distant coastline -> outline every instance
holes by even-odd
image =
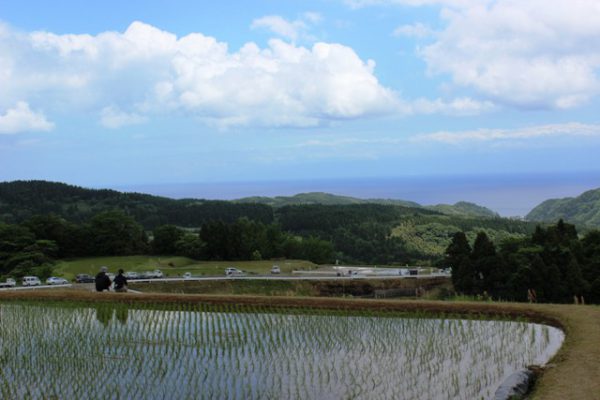
[[[174,198],[197,198],[230,200],[251,196],[286,196],[307,192],[324,192],[367,199],[372,198],[409,200],[425,205],[431,205],[443,203],[452,204],[459,201],[468,201],[487,207],[506,217],[526,215],[531,209],[543,201],[553,198],[576,196],[585,191],[600,187],[600,172],[567,173],[470,175],[440,176],[421,176],[377,178],[353,178],[276,181],[216,182],[117,185],[109,187],[119,190],[140,192]]]

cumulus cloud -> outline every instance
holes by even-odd
[[[436,6],[440,8],[440,18],[444,28],[434,34],[434,42],[421,47],[419,53],[427,63],[429,73],[449,76],[457,87],[474,89],[478,95],[500,104],[526,109],[535,108],[567,109],[578,106],[600,93],[600,2],[595,0],[352,0],[346,0],[352,8],[379,5],[418,6]],[[425,28],[418,24],[399,27],[394,34],[425,38],[429,32]]]
[[[427,46],[421,52],[432,73],[449,74],[455,84],[474,88],[482,94],[503,103],[526,107],[570,108],[579,105],[600,92],[598,73],[600,66],[600,5],[596,0],[565,0],[559,1],[531,0],[527,1],[509,0],[498,0],[487,6],[474,6],[443,13],[448,24],[435,43]]]
[[[517,129],[482,129],[469,131],[455,132],[439,132],[412,137],[414,141],[431,141],[455,144],[466,142],[477,142],[504,141],[552,137],[600,137],[600,125],[576,123],[568,123],[564,124],[553,124],[528,127]]]
[[[48,121],[43,113],[31,110],[28,103],[23,101],[18,101],[14,107],[8,109],[4,114],[0,114],[0,134],[13,134],[31,131],[49,131],[54,128],[54,124]]]
[[[104,32],[97,35],[60,35],[49,32],[20,33],[9,29],[0,30],[0,87],[0,106],[21,99],[44,101],[52,107],[67,112],[80,109],[99,113],[103,125],[114,127],[143,122],[146,116],[169,113],[190,116],[218,126],[314,126],[332,120],[357,118],[397,111],[399,101],[396,94],[379,83],[374,73],[375,61],[361,59],[352,48],[340,44],[317,42],[308,48],[273,38],[264,49],[251,42],[232,52],[227,44],[200,33],[194,33],[181,37],[141,22],[134,22],[123,32]]]
[[[119,128],[125,126],[139,124],[146,122],[147,118],[138,114],[134,113],[128,113],[121,110],[114,106],[109,106],[104,108],[101,112],[101,124],[108,128],[114,129]]]

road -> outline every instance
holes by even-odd
[[[63,288],[73,287],[73,284],[62,284],[60,285],[51,285],[29,286],[19,286],[8,288],[0,288],[0,291],[11,291],[28,290],[44,289]]]
[[[344,276],[312,276],[308,275],[298,276],[284,276],[262,275],[240,276],[211,276],[205,277],[177,278],[164,278],[142,279],[129,280],[130,283],[137,282],[143,283],[154,282],[170,282],[193,281],[217,281],[240,280],[249,280],[300,281],[304,280],[309,281],[329,281],[333,280],[338,281],[352,281],[369,279],[370,280],[410,279],[423,279],[441,277],[449,278],[450,276],[446,274],[430,274],[426,275],[412,275],[408,276],[390,275],[372,275]],[[65,288],[83,286],[83,284],[66,284],[62,285],[21,286],[11,288],[0,288],[0,291],[31,290],[44,289]]]

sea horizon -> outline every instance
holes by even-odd
[[[254,196],[274,197],[279,196],[291,196],[299,193],[320,192],[366,199],[388,199],[412,201],[422,205],[453,204],[459,201],[466,201],[487,207],[504,217],[523,217],[544,200],[567,197],[575,197],[586,191],[600,187],[600,172],[567,172],[565,173],[528,173],[522,174],[508,173],[504,174],[404,176],[397,177],[308,179],[205,182],[109,185],[110,188],[123,191],[144,193],[178,199],[187,198],[231,200]]]

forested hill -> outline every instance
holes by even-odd
[[[242,198],[234,201],[241,203],[252,203],[263,204],[278,208],[293,205],[308,205],[312,204],[329,205],[379,204],[382,205],[392,205],[415,208],[420,208],[437,211],[443,214],[458,216],[483,217],[496,218],[498,214],[487,208],[471,203],[462,201],[454,204],[455,205],[442,204],[430,206],[423,206],[415,202],[403,200],[391,199],[363,199],[320,192],[311,192],[309,193],[302,193],[290,196],[263,197],[259,196]]]
[[[260,204],[236,204],[228,201],[185,199],[177,200],[140,193],[124,193],[112,190],[89,189],[62,183],[42,181],[14,181],[12,182],[0,182],[0,222],[11,223],[19,223],[35,215],[53,213],[75,223],[84,222],[99,213],[107,210],[120,209],[133,217],[146,228],[150,229],[163,224],[173,224],[186,227],[197,227],[208,221],[219,220],[232,223],[242,217],[265,223],[271,223],[274,219],[272,207]]]
[[[270,197],[256,196],[243,198],[233,201],[241,203],[254,203],[265,204],[277,208],[292,205],[308,205],[312,204],[331,205],[373,204],[397,205],[407,207],[422,207],[417,203],[409,201],[389,199],[364,199],[321,192],[310,192],[308,193],[301,193],[291,196],[282,196]]]
[[[453,205],[442,204],[431,206],[425,206],[425,208],[437,211],[447,215],[464,216],[481,217],[496,218],[500,216],[497,213],[485,207],[469,202],[462,201],[456,203]]]
[[[596,189],[585,192],[579,196],[574,198],[551,199],[544,202],[534,208],[531,212],[527,214],[526,219],[531,221],[548,222],[552,222],[561,219],[577,225],[597,228],[600,227],[600,189]]]
[[[257,249],[261,256],[292,254],[317,262],[331,262],[337,259],[350,263],[401,264],[433,261],[441,257],[454,234],[462,230],[470,241],[480,232],[485,232],[491,241],[498,244],[507,239],[518,239],[534,232],[535,224],[498,217],[467,216],[446,210],[446,215],[435,209],[386,203],[304,204],[275,207],[269,204],[189,199],[177,200],[144,194],[90,189],[59,183],[40,181],[17,181],[0,183],[0,250],[2,250],[2,230],[7,241],[19,229],[38,240],[54,241],[58,247],[57,254],[82,256],[103,255],[124,255],[148,247],[149,243],[143,237],[123,251],[123,245],[110,251],[106,250],[104,244],[94,242],[101,238],[98,227],[114,234],[113,226],[119,219],[128,220],[136,233],[152,231],[152,238],[163,229],[191,228],[177,253],[192,257],[205,257],[217,259],[241,259]],[[237,249],[241,243],[249,245],[262,236],[270,244],[232,253],[224,250]],[[327,256],[310,254],[314,249],[331,248]],[[82,246],[76,243],[79,238],[89,238],[90,247]],[[459,202],[456,206],[469,210],[478,206]],[[54,231],[72,232],[57,236]],[[119,241],[133,235],[118,236]],[[331,195],[320,195],[332,200]]]

